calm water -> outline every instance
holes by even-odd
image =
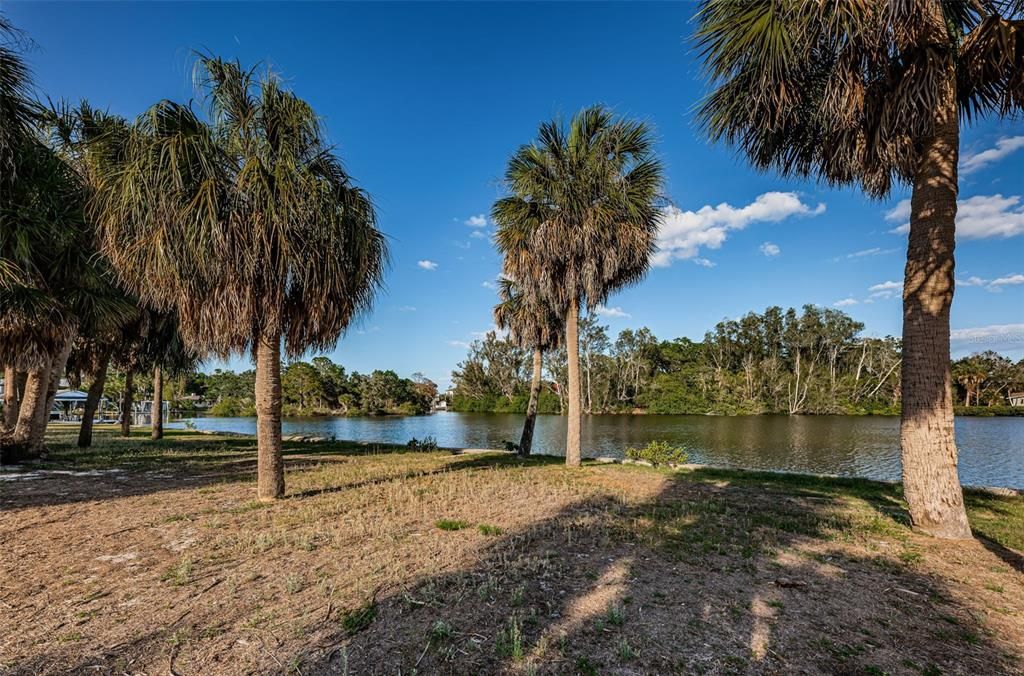
[[[733,417],[695,416],[622,416],[584,416],[583,440],[584,456],[621,456],[625,447],[641,445],[653,440],[665,440],[689,448],[692,462],[747,468],[785,470],[894,480],[899,478],[898,418],[839,416],[755,416]],[[284,434],[306,434],[350,440],[403,444],[413,437],[433,436],[442,447],[502,448],[505,440],[518,441],[522,423],[521,415],[491,414],[439,413],[421,417],[333,418],[289,418],[284,421]],[[960,457],[960,474],[963,484],[1024,488],[1024,417],[1012,418],[957,418],[956,426]],[[564,448],[565,418],[558,416],[538,416],[535,447],[537,453],[561,454]],[[254,434],[255,418],[191,418],[199,429]]]

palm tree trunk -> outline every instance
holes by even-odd
[[[12,366],[7,366],[5,370],[4,393],[4,411],[3,432],[8,433],[12,431],[17,423],[18,415],[18,371]]]
[[[70,334],[66,340],[61,350],[51,361],[45,402],[40,414],[36,419],[30,440],[30,446],[34,449],[41,449],[44,444],[46,431],[56,395],[59,389],[61,379],[65,373],[67,363],[74,341],[74,334]]]
[[[121,400],[121,428],[120,433],[122,437],[130,437],[133,414],[133,388],[134,372],[132,366],[125,369],[125,378],[124,389]]]
[[[22,393],[18,417],[12,433],[0,442],[0,463],[15,463],[35,456],[39,449],[31,446],[33,431],[38,425],[37,421],[45,410],[49,378],[50,364],[45,364],[28,370],[24,389]]]
[[[904,490],[913,526],[936,537],[956,539],[972,538],[957,472],[957,450],[955,442],[950,359],[950,309],[954,292],[954,250],[958,187],[959,123],[953,76],[946,83],[936,114],[936,132],[926,143],[914,182],[911,204],[910,230],[903,296],[904,321],[903,338],[901,441]]]
[[[581,463],[581,399],[578,327],[579,312],[578,301],[574,299],[570,305],[566,321],[566,337],[568,364],[568,421],[566,445],[566,466],[571,467],[578,467]]]
[[[529,456],[531,452],[541,383],[542,363],[542,352],[539,347],[534,349],[533,362],[533,369],[529,400],[519,447],[519,455],[524,456]]]
[[[281,408],[282,402],[280,356],[280,337],[277,331],[267,331],[258,339],[256,359],[255,404],[257,420],[258,464],[258,499],[271,500],[283,497],[285,488],[281,430]]]
[[[102,396],[106,381],[111,353],[109,349],[101,354],[92,382],[87,393],[78,439],[77,446],[81,448],[86,448],[91,446],[93,430],[93,424]]]
[[[153,386],[153,394],[151,410],[151,439],[158,440],[163,438],[162,400],[163,394],[163,376],[161,366],[154,367]]]

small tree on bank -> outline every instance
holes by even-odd
[[[255,397],[258,445],[258,496],[264,500],[283,496],[284,482],[281,436],[281,350],[292,356],[332,348],[354,317],[367,310],[382,282],[387,253],[368,194],[355,187],[324,139],[319,118],[308,104],[283,88],[278,78],[214,58],[200,58],[198,85],[208,102],[209,123],[201,119],[190,107],[163,100],[140,117],[133,127],[125,163],[110,179],[94,206],[103,230],[103,247],[126,286],[156,309],[176,309],[184,342],[197,353],[223,355],[251,351],[256,361]]]
[[[657,204],[663,180],[661,165],[652,154],[653,138],[647,124],[618,118],[600,105],[579,111],[567,125],[554,121],[541,124],[536,142],[522,147],[511,157],[503,180],[510,195],[495,202],[492,212],[498,227],[495,238],[500,250],[506,254],[506,269],[527,294],[535,294],[563,317],[568,358],[568,420],[566,463],[572,467],[581,463],[581,415],[578,323],[581,308],[602,304],[612,292],[639,281],[649,268],[661,215]]]
[[[495,323],[500,328],[509,331],[510,335],[521,347],[532,351],[532,372],[527,410],[519,446],[519,455],[528,456],[531,452],[541,385],[544,352],[559,346],[562,318],[536,295],[529,295],[518,287],[513,280],[504,277],[499,283],[498,293],[500,301],[494,308]]]
[[[957,472],[950,365],[950,310],[954,289],[954,253],[958,187],[957,171],[961,120],[987,114],[1005,115],[1020,111],[1024,102],[1024,27],[1021,3],[997,0],[948,0],[820,1],[704,0],[699,12],[697,38],[713,88],[699,114],[711,138],[738,146],[756,167],[788,175],[817,177],[833,185],[859,184],[871,197],[885,197],[895,181],[912,187],[909,241],[903,293],[904,311],[901,440],[904,490],[914,526],[937,537],[971,538]]]

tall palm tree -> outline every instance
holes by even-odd
[[[698,15],[697,41],[713,89],[698,113],[711,138],[735,144],[760,169],[775,169],[786,175],[817,177],[833,185],[859,184],[870,197],[885,197],[895,181],[912,187],[910,229],[903,298],[904,315],[901,438],[904,490],[914,526],[938,537],[971,538],[957,474],[950,367],[949,318],[954,288],[954,236],[958,189],[957,170],[961,121],[983,115],[1019,113],[1024,103],[1024,27],[1021,3],[1009,0],[882,0],[877,2],[802,0],[782,3],[769,0],[704,0]]]
[[[535,294],[564,318],[568,363],[568,420],[566,465],[577,466],[581,463],[581,416],[578,324],[580,309],[603,303],[612,292],[640,280],[648,269],[660,223],[659,196],[663,180],[662,167],[652,154],[652,132],[645,123],[618,118],[600,105],[580,110],[566,126],[557,120],[541,124],[536,142],[523,146],[511,157],[504,178],[509,195],[497,201],[491,211],[498,226],[495,237],[499,249],[505,252],[505,270],[529,294]]]
[[[519,455],[528,456],[531,452],[540,391],[544,351],[558,347],[562,325],[562,317],[536,295],[525,292],[511,278],[501,278],[498,291],[500,302],[494,307],[494,319],[498,327],[509,331],[510,337],[525,349],[533,352],[531,385],[526,415],[519,445]]]
[[[56,132],[55,116],[31,99],[28,73],[15,50],[1,40],[14,30],[0,17],[0,361],[17,382],[25,375],[16,422],[12,410],[0,438],[0,461],[11,461],[38,454],[42,447],[48,415],[76,335],[117,319],[124,309],[118,293],[111,287],[102,262],[96,257],[91,229],[84,218],[85,186],[70,148]]]
[[[369,309],[382,280],[388,252],[368,194],[354,185],[325,141],[319,118],[306,102],[284,89],[279,78],[212,57],[198,59],[197,84],[208,105],[206,122],[190,107],[163,100],[138,118],[130,134],[125,164],[110,176],[93,205],[103,233],[103,248],[125,286],[145,303],[161,310],[176,309],[184,342],[197,353],[224,355],[249,351],[255,356],[259,498],[274,499],[285,493],[281,438],[281,350],[296,357],[309,350],[331,348],[355,316]]]

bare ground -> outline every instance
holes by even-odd
[[[590,465],[574,472],[551,460],[488,455],[389,452],[346,444],[293,445],[288,455],[288,498],[268,506],[254,501],[254,449],[250,441],[178,433],[161,443],[101,435],[97,450],[78,454],[59,437],[43,469],[72,470],[75,474],[39,473],[0,483],[0,673],[233,674],[263,673],[766,674],[1024,674],[1024,498],[969,494],[977,542],[943,543],[910,532],[897,488],[873,483],[706,470],[670,473],[636,467]]]

